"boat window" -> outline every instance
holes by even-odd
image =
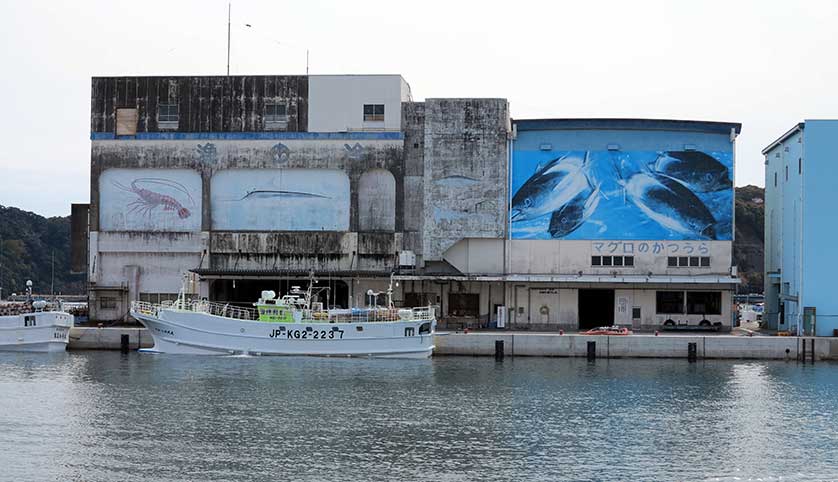
[[[363,331],[364,327],[359,325],[357,326],[356,327],[356,331],[360,332]]]
[[[429,334],[431,330],[431,323],[423,323],[419,328],[419,333],[420,335]]]

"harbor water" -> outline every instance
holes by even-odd
[[[490,358],[440,357],[423,361],[374,359],[202,357],[85,352],[48,355],[0,353],[0,480],[168,481],[195,480],[294,480],[317,481],[378,480],[838,480],[838,365],[827,363],[662,360],[509,358],[499,363]]]

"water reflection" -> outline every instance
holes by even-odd
[[[427,361],[294,358],[203,358],[91,352],[52,356],[0,354],[0,463],[11,480],[459,480],[778,480],[838,478],[838,465],[833,456],[838,444],[833,415],[838,407],[838,365],[785,363],[661,360],[508,359],[500,364],[489,358],[439,358]]]

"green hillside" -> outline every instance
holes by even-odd
[[[85,289],[84,275],[70,275],[70,216],[46,218],[36,214],[11,207],[0,206],[0,264],[0,286],[2,286],[4,299],[12,293],[24,293],[26,280],[32,279],[35,293],[50,294],[50,288],[53,252],[55,256],[55,293],[72,294],[82,294]]]
[[[759,293],[763,292],[764,246],[764,189],[753,185],[735,188],[735,199],[735,240],[733,246],[733,263],[738,266],[741,283],[739,293]]]

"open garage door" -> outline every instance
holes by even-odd
[[[578,298],[579,318],[579,330],[585,330],[602,326],[610,326],[614,324],[615,298],[615,294],[613,289],[580,289]]]

